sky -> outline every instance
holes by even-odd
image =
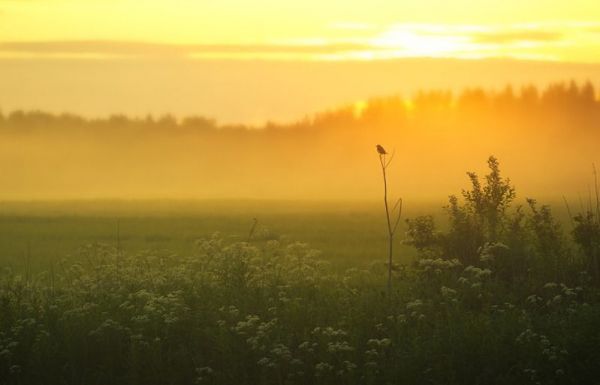
[[[513,0],[493,1],[373,0],[369,1],[315,0],[290,1],[266,0],[0,0],[0,55],[4,57],[65,57],[96,58],[138,56],[182,57],[194,59],[221,58],[316,60],[367,60],[409,57],[482,58],[496,57],[576,62],[598,62],[600,53],[600,2],[592,0],[555,1],[541,0]]]
[[[600,77],[600,3],[596,0],[549,1],[535,0],[472,1],[462,0],[372,0],[368,1],[316,0],[289,1],[263,0],[0,0],[0,111],[39,109],[56,113],[67,112],[96,117],[117,113],[137,116],[171,114],[176,116],[203,115],[222,122],[261,125],[268,121],[290,122],[314,113],[371,98],[398,94],[408,98],[420,89],[460,90],[465,87],[502,88],[510,83],[517,87],[531,83],[542,86],[555,81],[594,81]]]

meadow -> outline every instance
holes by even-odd
[[[482,178],[469,173],[471,186],[449,200],[442,212],[433,205],[406,210],[402,246],[396,251],[392,290],[387,290],[386,241],[382,208],[371,204],[353,204],[269,202],[105,202],[5,203],[2,219],[2,271],[0,278],[0,377],[5,384],[395,384],[594,384],[600,376],[600,290],[600,227],[598,202],[559,221],[550,207],[531,200],[516,202],[516,188],[500,174],[496,160],[489,158],[489,173]]]
[[[76,258],[82,246],[97,244],[107,245],[128,253],[135,253],[152,250],[181,254],[191,253],[197,240],[220,233],[226,242],[246,241],[254,225],[254,236],[264,240],[301,240],[322,251],[324,258],[340,269],[363,265],[379,259],[385,254],[385,220],[382,215],[383,205],[372,203],[286,201],[213,201],[106,201],[4,202],[0,215],[0,260],[3,266],[22,271],[26,268],[39,271],[61,261]],[[442,204],[418,203],[406,215],[433,212],[441,213]],[[416,254],[411,247],[400,245],[402,259],[407,261]]]

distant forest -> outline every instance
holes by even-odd
[[[534,86],[508,87],[501,90],[467,89],[459,93],[444,91],[421,91],[409,99],[398,96],[377,98],[327,111],[290,123],[267,123],[262,126],[222,125],[208,117],[196,116],[178,118],[171,116],[130,117],[121,115],[92,119],[66,113],[57,115],[39,111],[14,111],[0,115],[0,160],[5,166],[1,177],[0,199],[61,197],[181,197],[363,198],[377,195],[374,145],[380,143],[396,153],[398,188],[409,196],[437,196],[436,191],[452,191],[461,186],[464,169],[481,164],[491,153],[500,158],[507,170],[524,189],[557,196],[567,193],[586,193],[591,163],[598,162],[598,144],[600,140],[600,101],[593,83],[561,82],[540,89]],[[60,170],[60,177],[48,175],[48,169]]]
[[[7,113],[0,112],[0,125],[5,131],[25,129],[27,133],[36,128],[69,129],[115,127],[142,130],[168,129],[170,133],[175,129],[184,129],[196,132],[223,130],[235,131],[250,130],[258,134],[260,129],[267,132],[272,130],[348,128],[368,125],[401,127],[406,124],[423,119],[435,120],[457,118],[479,120],[488,117],[507,119],[513,117],[536,119],[546,119],[560,116],[574,123],[583,124],[597,122],[600,112],[600,100],[593,84],[589,81],[581,84],[572,81],[554,83],[542,89],[532,85],[519,87],[507,86],[501,90],[488,90],[481,88],[468,88],[459,93],[444,90],[422,91],[410,98],[397,96],[373,98],[357,105],[348,105],[311,116],[292,123],[279,123],[269,122],[261,126],[237,125],[220,125],[216,120],[203,116],[190,116],[179,119],[171,115],[136,117],[117,114],[105,118],[91,119],[69,113],[55,114],[37,110],[29,111],[18,110]]]

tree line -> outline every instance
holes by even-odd
[[[515,119],[538,118],[555,121],[556,117],[580,124],[588,124],[596,121],[600,116],[600,103],[595,85],[589,81],[582,83],[572,81],[552,83],[544,87],[529,85],[518,87],[508,85],[500,90],[488,90],[478,87],[464,89],[460,92],[441,90],[420,91],[408,99],[397,95],[371,99],[361,104],[350,104],[304,117],[296,121],[287,123],[267,122],[261,125],[235,124],[221,124],[212,118],[204,116],[189,116],[179,118],[169,114],[157,116],[131,117],[121,113],[99,118],[90,118],[71,113],[52,113],[39,110],[16,110],[3,113],[0,109],[0,130],[30,131],[37,129],[49,129],[58,130],[79,129],[100,130],[113,127],[133,131],[138,130],[202,132],[206,133],[219,131],[238,132],[250,131],[256,133],[282,130],[286,131],[318,129],[353,128],[368,126],[402,126],[425,120],[431,121],[449,119],[459,119],[464,122],[486,119]]]

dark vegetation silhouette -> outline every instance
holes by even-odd
[[[357,114],[354,106],[350,105],[317,114],[289,124],[269,122],[261,126],[235,125],[220,125],[213,119],[200,116],[193,116],[178,118],[168,114],[160,116],[130,117],[118,114],[105,118],[88,118],[67,113],[55,114],[39,111],[28,111],[18,110],[7,113],[0,113],[0,123],[6,132],[25,133],[41,130],[106,130],[111,127],[116,128],[120,131],[149,132],[165,130],[168,134],[178,130],[199,133],[207,133],[215,131],[241,133],[247,129],[256,135],[280,130],[291,131],[295,129],[349,129],[366,124],[382,124],[400,127],[414,115],[419,119],[433,120],[457,118],[475,121],[490,115],[507,119],[513,116],[526,117],[531,120],[551,121],[553,117],[561,116],[563,120],[583,123],[596,121],[600,113],[600,104],[595,87],[591,82],[580,84],[572,81],[552,84],[541,89],[533,85],[525,86],[516,89],[509,85],[503,90],[485,90],[481,88],[469,88],[457,94],[447,91],[422,91],[413,96],[411,105],[407,105],[402,97],[396,96],[370,99],[363,111]]]
[[[5,384],[193,384],[374,384],[397,383],[424,384],[590,384],[600,378],[599,324],[600,320],[600,280],[597,273],[598,246],[600,242],[598,195],[586,211],[576,214],[572,231],[565,231],[547,206],[528,198],[519,206],[516,188],[501,172],[497,158],[488,158],[489,171],[483,178],[468,172],[469,187],[458,196],[451,196],[447,209],[449,227],[439,232],[431,215],[407,220],[408,240],[419,252],[413,263],[395,277],[393,295],[384,296],[388,270],[379,262],[341,272],[330,269],[307,244],[249,235],[247,242],[228,242],[218,234],[198,241],[193,252],[177,255],[155,251],[132,254],[108,245],[83,246],[75,263],[62,263],[49,272],[24,276],[6,269],[0,270],[0,377]]]

